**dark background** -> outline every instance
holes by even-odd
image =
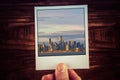
[[[40,80],[41,76],[45,74],[51,73],[55,72],[52,70],[40,71],[36,71],[35,68],[35,45],[34,40],[35,42],[34,35],[34,6],[46,6],[65,5],[78,5],[87,4],[88,6],[88,15],[89,29],[89,33],[90,63],[90,69],[79,69],[75,70],[82,78],[82,80],[119,80],[120,73],[120,20],[120,1],[118,0],[1,0],[0,3],[0,80]]]

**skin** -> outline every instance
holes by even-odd
[[[42,76],[42,79],[40,80],[81,80],[81,76],[80,78],[77,73],[72,69],[68,69],[67,65],[63,63],[59,63],[56,68],[55,71],[55,73],[53,74],[49,74]]]

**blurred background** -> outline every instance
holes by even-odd
[[[90,69],[79,69],[75,70],[82,78],[82,80],[119,80],[120,64],[120,12],[120,1],[116,0],[1,0],[0,3],[0,80],[40,80],[42,75],[55,72],[53,71],[55,70],[36,71],[35,68],[35,39],[34,12],[34,7],[37,6],[55,6],[60,5],[58,6],[71,5],[88,5],[88,18],[89,38],[89,46],[90,58],[89,56],[90,64]]]

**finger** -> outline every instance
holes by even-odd
[[[55,76],[56,80],[69,80],[68,72],[68,68],[67,67],[64,63],[59,63],[61,64],[58,64],[56,69],[55,72]]]
[[[45,75],[40,79],[43,80],[54,80],[54,78],[53,74],[47,74],[49,75]]]
[[[72,69],[70,69],[68,70],[70,79],[75,80],[82,80],[81,77],[79,77],[77,73]]]

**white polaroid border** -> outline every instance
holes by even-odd
[[[39,6],[34,8],[35,12],[35,60],[36,70],[48,70],[55,69],[56,65],[59,63],[63,63],[67,64],[69,68],[78,69],[88,69],[89,67],[89,55],[88,40],[88,12],[87,5],[73,5],[69,6],[55,6],[39,7]],[[67,9],[76,8],[84,8],[85,12],[85,44],[86,48],[85,50],[86,54],[84,55],[76,55],[60,56],[43,56],[45,57],[38,56],[38,45],[37,30],[37,26],[38,28],[37,23],[38,25],[37,18],[37,12],[38,10],[53,9],[62,9],[66,8],[64,9],[69,8]]]

